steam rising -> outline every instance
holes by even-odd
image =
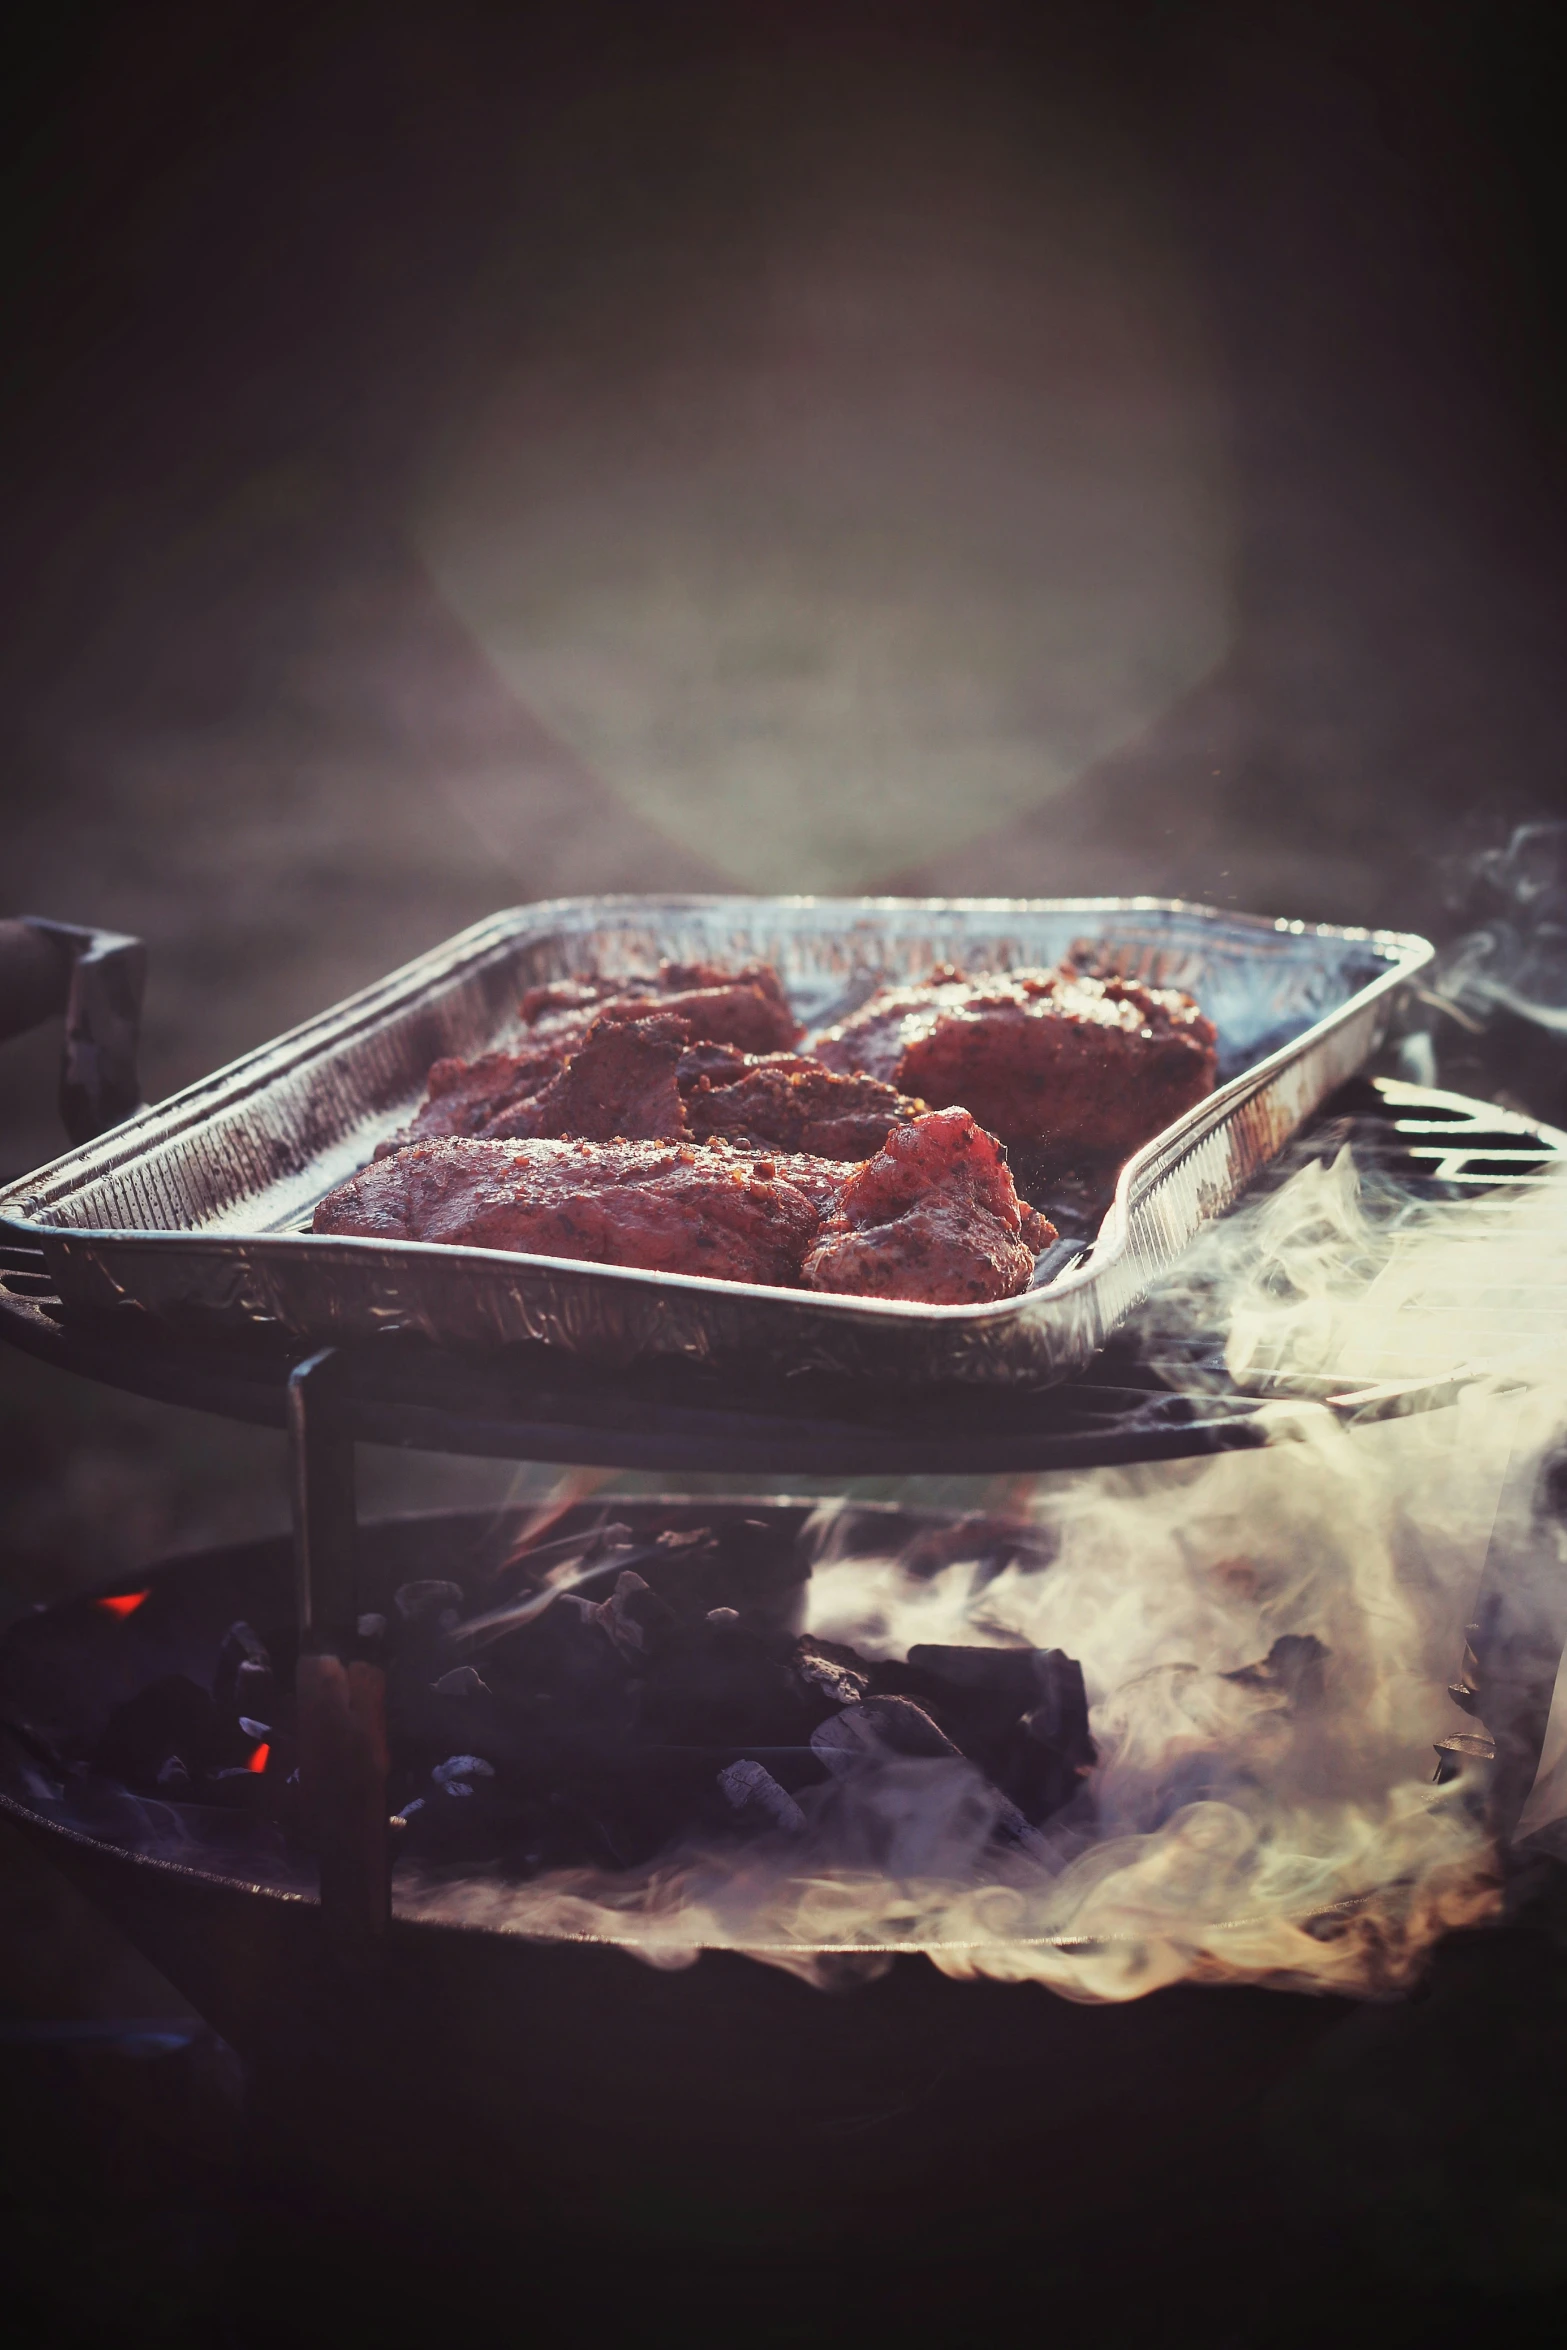
[[[1528,1477],[1567,1419],[1567,1361],[1547,1310],[1507,1352],[1507,1304],[1482,1328],[1473,1299],[1527,1282],[1536,1300],[1567,1275],[1567,1190],[1555,1179],[1509,1194],[1496,1209],[1421,1207],[1360,1182],[1348,1155],[1314,1166],[1221,1227],[1147,1319],[1154,1346],[1226,1319],[1229,1377],[1315,1400],[1362,1388],[1400,1362],[1423,1375],[1470,1364],[1449,1406],[1356,1424],[1318,1400],[1276,1402],[1273,1444],[1200,1461],[1042,1479],[1006,1503],[1032,1527],[1032,1546],[998,1575],[961,1555],[932,1575],[900,1555],[867,1556],[849,1504],[819,1510],[808,1628],[883,1657],[929,1640],[1061,1648],[1082,1661],[1098,1758],[1068,1807],[1022,1845],[996,1836],[1003,1801],[966,1760],[884,1755],[801,1797],[804,1824],[723,1849],[686,1849],[627,1875],[574,1870],[528,1883],[400,1881],[400,1908],[530,1934],[615,1939],[656,1965],[685,1965],[707,1945],[738,1947],[821,1984],[882,1971],[896,1951],[921,1950],[947,1974],[1038,1980],[1079,1999],[1123,1999],[1180,1979],[1260,1981],[1368,1993],[1407,1983],[1437,1934],[1495,1912],[1497,1864],[1471,1783],[1432,1784],[1432,1741],[1465,1725],[1447,1695],[1506,1482]]]

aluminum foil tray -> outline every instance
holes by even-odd
[[[1422,938],[1259,919],[1149,898],[1014,901],[625,896],[559,900],[500,913],[327,1012],[0,1193],[0,1227],[43,1251],[67,1311],[140,1310],[185,1327],[270,1327],[314,1346],[412,1330],[446,1347],[487,1350],[538,1340],[611,1365],[662,1352],[761,1369],[911,1381],[1050,1381],[1081,1366],[1205,1222],[1221,1214],[1318,1105],[1379,1046],[1400,993],[1433,955]],[[1055,962],[1084,940],[1125,974],[1189,989],[1220,1031],[1220,1088],[1128,1161],[1097,1237],[1062,1267],[1054,1250],[1025,1294],[994,1305],[940,1307],[809,1293],[485,1250],[310,1234],[312,1207],[414,1113],[430,1063],[444,1055],[474,1056],[511,1035],[525,987],[578,973],[651,971],[661,959],[772,962],[802,1019],[813,1023],[855,1007],[884,975],[921,976],[945,959],[976,971]]]

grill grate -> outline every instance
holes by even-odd
[[[1530,1377],[1567,1357],[1567,1135],[1505,1108],[1390,1080],[1362,1086],[1283,1157],[1266,1183],[1271,1193],[1308,1163],[1329,1161],[1348,1146],[1360,1172],[1373,1252],[1356,1266],[1357,1294],[1323,1301],[1320,1370],[1310,1367],[1298,1322],[1282,1344],[1261,1345],[1242,1372],[1226,1361],[1220,1336],[1187,1350],[1183,1366],[1241,1393],[1324,1402],[1349,1418],[1441,1401],[1477,1377]]]

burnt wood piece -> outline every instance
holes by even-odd
[[[1036,1824],[1063,1808],[1076,1794],[1097,1753],[1089,1731],[1086,1693],[1080,1664],[1061,1650],[997,1649],[919,1644],[912,1648],[902,1668],[884,1668],[883,1685],[902,1687],[917,1698],[993,1781]]]

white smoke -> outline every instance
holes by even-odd
[[[1471,895],[1484,900],[1482,920],[1443,952],[1438,966],[1437,995],[1447,1006],[1482,1022],[1497,1008],[1516,1013],[1560,1037],[1567,1033],[1567,824],[1547,822],[1517,827],[1505,848],[1484,852],[1465,872]]]
[[[1512,1541],[1517,1575],[1537,1571],[1527,1510],[1498,1513],[1504,1493],[1526,1492],[1567,1422],[1567,1350],[1557,1300],[1567,1282],[1567,1182],[1548,1178],[1495,1206],[1420,1206],[1362,1186],[1345,1155],[1224,1222],[1146,1319],[1152,1346],[1223,1317],[1228,1378],[1280,1396],[1268,1447],[1155,1466],[1044,1477],[1004,1498],[1037,1535],[999,1575],[962,1556],[932,1575],[895,1553],[865,1556],[865,1522],[844,1506],[819,1512],[809,1629],[885,1658],[926,1640],[1057,1648],[1082,1661],[1098,1758],[1076,1800],[1024,1843],[997,1836],[1003,1801],[966,1761],[887,1756],[801,1797],[805,1827],[721,1850],[684,1850],[624,1876],[579,1869],[527,1882],[399,1880],[398,1908],[531,1935],[613,1939],[658,1965],[686,1964],[706,1946],[734,1947],[823,1983],[882,1969],[896,1951],[921,1950],[944,1972],[1042,1981],[1075,1998],[1122,1999],[1180,1979],[1262,1981],[1368,1993],[1407,1982],[1440,1932],[1495,1913],[1499,1866],[1472,1779],[1433,1784],[1433,1742],[1472,1724],[1448,1696],[1492,1541]],[[1366,1420],[1333,1400],[1453,1374],[1446,1407]],[[1567,1811],[1567,1717],[1553,1728],[1527,1828]],[[1309,1661],[1293,1676],[1265,1665],[1271,1652]]]

